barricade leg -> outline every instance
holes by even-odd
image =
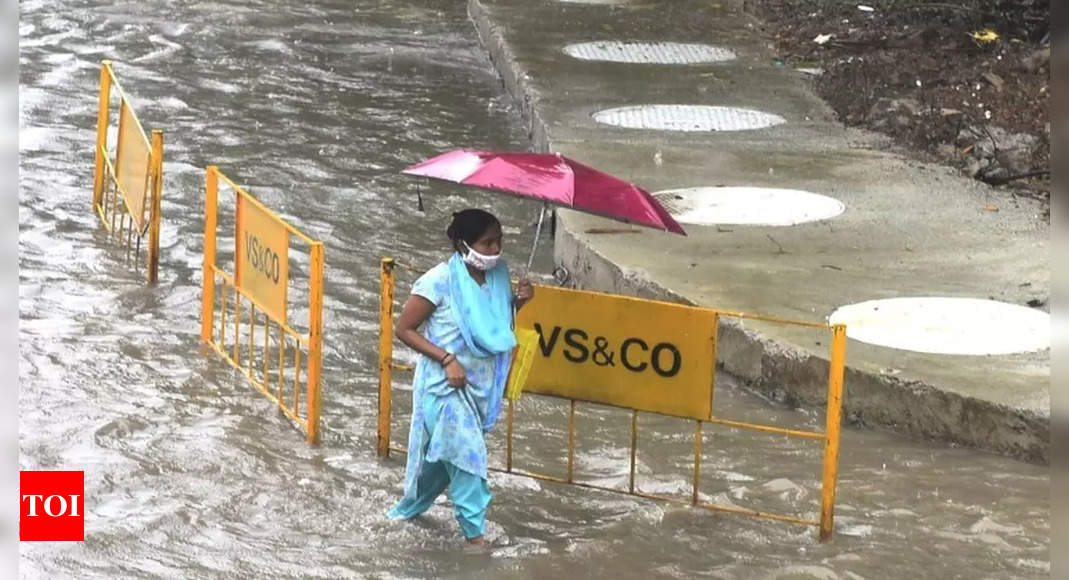
[[[698,504],[699,494],[699,488],[701,464],[702,452],[702,421],[695,421],[694,444],[694,464],[692,488],[692,497],[691,502],[694,507]]]
[[[163,154],[163,132],[155,129],[152,133],[152,161],[153,165],[151,170],[152,196],[152,202],[149,229],[148,260],[148,281],[156,284],[158,277],[159,255],[159,242],[161,222],[161,209]]]
[[[381,262],[380,330],[379,343],[379,388],[378,411],[377,452],[379,457],[389,457],[390,436],[390,430],[392,375],[393,317],[394,285],[394,260],[390,258],[383,258]]]
[[[107,148],[107,129],[109,113],[111,79],[109,70],[111,62],[104,59],[101,63],[97,131],[94,174],[93,211],[99,213],[106,181],[104,156]]]
[[[212,342],[212,335],[214,311],[215,271],[216,247],[217,211],[218,179],[217,167],[209,166],[206,172],[205,220],[202,285],[202,294],[201,337],[204,342]],[[222,346],[223,340],[221,336],[220,345]],[[223,311],[225,317],[225,303]]]
[[[307,415],[308,443],[317,444],[319,440],[319,430],[321,399],[322,343],[323,272],[325,260],[324,247],[320,241],[310,247],[310,264],[309,333],[309,346],[307,406]]]
[[[841,414],[843,387],[845,370],[846,332],[844,325],[834,325],[833,330],[830,363],[829,389],[826,414],[825,443],[825,450],[823,468],[822,498],[820,526],[820,541],[827,541],[832,537],[841,425]]]

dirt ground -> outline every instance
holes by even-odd
[[[746,9],[761,20],[779,55],[776,65],[806,69],[812,76],[817,90],[844,123],[889,134],[900,148],[917,157],[951,163],[973,178],[1004,187],[1012,195],[1026,195],[1050,201],[1050,86],[1049,3],[1045,0],[955,0],[940,3],[920,0],[746,0]]]

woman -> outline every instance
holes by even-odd
[[[397,321],[396,337],[422,355],[417,363],[414,381],[413,406],[403,498],[388,514],[393,519],[411,519],[426,511],[447,487],[454,506],[455,515],[469,544],[484,544],[485,516],[491,497],[487,481],[487,452],[484,436],[494,425],[499,415],[515,341],[512,326],[514,312],[534,297],[531,282],[521,279],[514,297],[507,266],[501,259],[502,231],[499,221],[489,213],[475,208],[455,213],[446,233],[455,251],[449,260],[432,268],[416,281]],[[417,329],[427,321],[423,335]]]

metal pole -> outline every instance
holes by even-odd
[[[234,338],[235,342],[233,346],[233,360],[234,364],[240,367],[240,328],[242,308],[241,307],[241,292],[237,285],[235,285],[235,300],[234,305],[235,309],[234,318]]]
[[[247,361],[249,377],[250,381],[255,382],[253,373],[254,367],[255,320],[256,318],[256,303],[250,300],[249,315],[249,331],[248,354],[248,359]]]
[[[106,176],[104,158],[107,146],[107,131],[110,102],[110,88],[111,84],[110,69],[111,61],[105,59],[101,62],[100,81],[100,89],[98,109],[97,132],[94,175],[93,206],[95,212],[101,206]]]
[[[233,360],[234,364],[240,366],[240,355],[239,350],[240,342],[241,298],[241,290],[244,289],[242,261],[239,257],[243,252],[242,236],[237,234],[244,228],[243,210],[244,204],[244,198],[239,191],[235,189],[235,228],[234,276],[235,298],[235,317],[234,321],[235,329],[235,338]]]
[[[112,169],[114,173],[115,189],[111,220],[112,224],[112,230],[114,230],[114,226],[115,213],[120,206],[119,201],[121,196],[125,201],[127,193],[121,190],[119,182],[119,177],[125,164],[122,154],[124,150],[123,143],[124,128],[127,117],[124,113],[129,107],[125,97],[120,88],[119,93],[120,99],[118,113],[118,123],[114,162]],[[122,223],[120,219],[120,228],[119,235],[121,235]],[[126,204],[121,204],[124,209]],[[129,215],[125,211],[123,215]]]
[[[716,392],[716,379],[719,341],[719,322],[720,318],[719,313],[714,311],[713,315],[711,332],[712,350],[712,369],[713,369],[710,386],[710,405],[708,417],[712,419],[715,407],[714,404]]]
[[[630,448],[630,462],[629,485],[629,493],[634,494],[635,490],[636,458],[638,419],[637,410],[632,409],[631,431]]]
[[[148,257],[148,278],[150,283],[156,283],[158,278],[159,252],[159,243],[161,220],[161,203],[163,172],[163,136],[162,131],[154,130],[152,134],[152,203],[150,221]]]
[[[380,328],[379,343],[379,388],[378,411],[377,454],[380,457],[389,457],[390,435],[390,420],[392,401],[392,352],[394,331],[393,326],[394,278],[393,270],[395,263],[392,258],[382,258],[381,263]]]
[[[284,407],[284,381],[286,338],[285,330],[283,325],[279,323],[279,345],[278,368],[277,393],[276,395],[278,407]],[[300,347],[298,342],[297,348]],[[225,300],[222,302],[225,304]]]
[[[693,474],[692,497],[691,504],[695,506],[698,504],[699,495],[700,471],[701,466],[702,434],[702,421],[696,420],[694,439],[694,467]]]
[[[299,343],[296,349],[295,347],[295,378],[292,402],[292,409],[294,414],[298,416],[300,415],[299,408],[300,379],[301,363],[301,351]]]
[[[270,393],[270,384],[268,376],[270,358],[269,353],[271,317],[265,312],[264,319],[265,319],[264,330],[264,342],[262,354],[262,381],[265,393]]]
[[[825,443],[820,528],[820,542],[831,539],[833,532],[834,506],[837,476],[841,423],[841,412],[845,365],[846,341],[846,325],[833,325],[829,379],[829,389],[826,413]]]
[[[576,435],[575,415],[576,399],[570,399],[569,424],[568,454],[567,471],[567,483],[572,483],[574,474],[575,441]]]
[[[227,295],[229,286],[224,279],[219,287],[220,291],[220,339],[217,343],[222,353],[226,351],[225,337],[227,326],[226,314],[228,299]],[[207,342],[213,342],[210,334],[211,330],[209,328]],[[214,308],[213,303],[209,302],[210,307]]]
[[[320,241],[310,246],[310,264],[309,347],[308,389],[306,399],[307,411],[308,443],[313,445],[319,442],[319,429],[321,405],[322,345],[323,335],[322,316],[325,257],[324,246]],[[298,412],[295,404],[294,412]]]
[[[205,220],[203,259],[202,290],[201,339],[206,342],[211,342],[212,334],[214,306],[215,274],[214,270],[216,255],[217,203],[218,179],[216,166],[208,166],[206,174]],[[223,311],[225,317],[225,300],[224,298]]]
[[[225,338],[227,323],[226,318],[228,285],[224,279],[219,287],[220,291],[220,338],[217,344],[222,351],[226,351]],[[210,335],[211,331],[209,327],[207,342],[213,342]],[[210,307],[214,309],[214,304],[209,302]],[[213,288],[212,290],[214,293],[214,278],[212,279]]]
[[[538,245],[543,224],[546,212],[548,208],[548,203],[543,203],[537,224],[535,237],[527,264],[524,277],[528,276],[531,269]]]

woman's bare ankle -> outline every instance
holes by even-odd
[[[480,536],[472,538],[467,538],[466,540],[468,544],[475,545],[486,545],[486,542],[483,536]]]

